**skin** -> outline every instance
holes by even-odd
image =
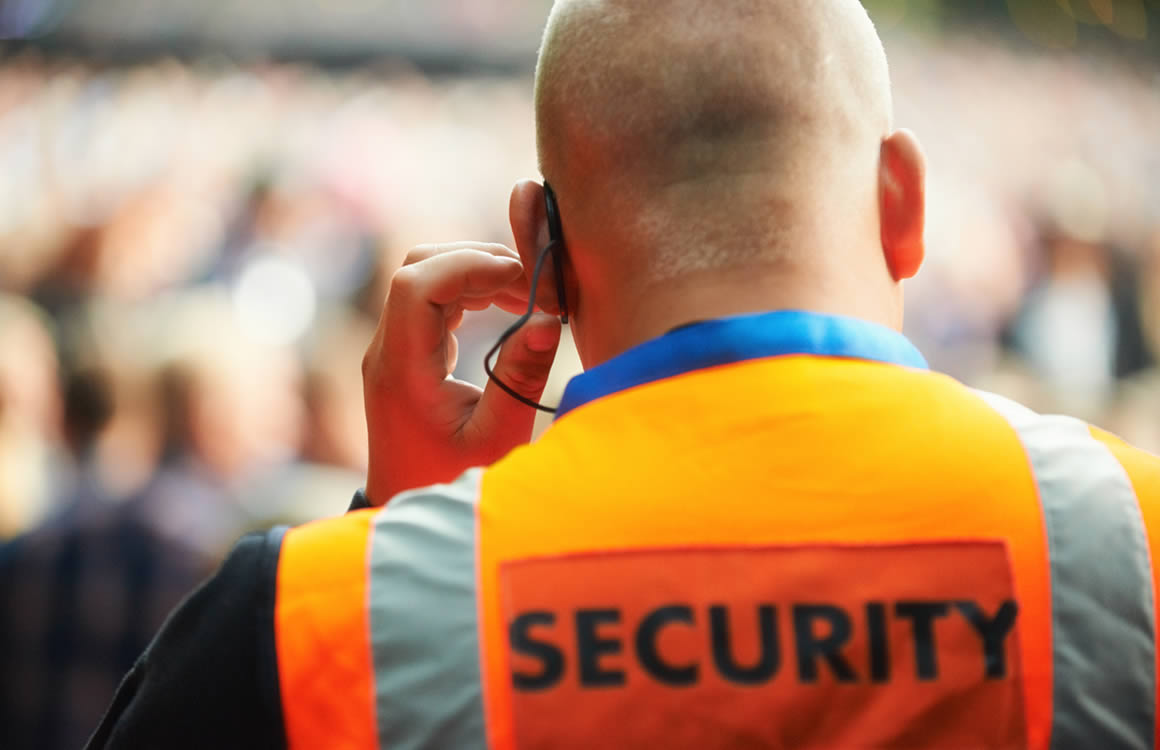
[[[910,132],[892,129],[889,79],[882,45],[858,0],[734,0],[709,4],[699,0],[558,0],[548,22],[537,71],[536,112],[541,169],[557,192],[567,246],[564,273],[578,353],[587,369],[691,321],[778,309],[795,309],[857,317],[900,330],[903,312],[902,282],[917,272],[923,260],[924,156]],[[363,363],[370,447],[367,494],[378,505],[403,490],[451,480],[471,466],[488,465],[530,438],[535,413],[491,385],[482,390],[449,378],[457,350],[453,333],[464,312],[495,304],[517,312],[526,303],[529,274],[547,238],[542,185],[523,180],[511,191],[510,216],[516,248],[469,242],[416,247],[392,281],[378,331]],[[553,284],[542,284],[536,304],[543,311],[501,350],[496,371],[525,396],[537,400],[544,389],[560,333]]]

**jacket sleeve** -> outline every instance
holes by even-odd
[[[285,528],[246,536],[236,546],[216,574],[193,593],[172,613],[161,630],[122,682],[109,709],[87,746],[92,750],[115,750],[145,748],[282,748],[286,747],[274,639],[274,607],[279,553]]]

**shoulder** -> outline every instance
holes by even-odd
[[[475,469],[466,472],[453,482],[409,491],[392,498],[384,508],[359,508],[340,517],[317,521],[289,530],[282,541],[278,565],[278,589],[280,604],[300,594],[307,595],[313,591],[334,591],[336,586],[355,579],[365,579],[382,558],[402,557],[417,566],[438,556],[439,551],[473,542],[475,514],[483,470]]]
[[[450,533],[453,529],[452,522],[473,518],[484,470],[471,469],[452,482],[408,491],[395,496],[382,508],[369,507],[361,497],[357,495],[351,511],[343,516],[313,522],[289,530],[282,545],[282,557],[324,558],[335,563],[354,558],[365,552],[376,535],[399,536],[421,533]]]
[[[342,517],[308,524],[288,532],[281,548],[274,618],[280,683],[286,707],[286,725],[291,747],[370,746],[379,740],[405,742],[430,714],[429,706],[446,699],[444,687],[456,681],[472,686],[471,671],[479,652],[475,631],[475,514],[482,470],[470,470],[453,483],[409,491],[391,499],[384,508],[357,510]],[[384,703],[381,696],[389,692],[392,699]]]
[[[1093,491],[1101,480],[1128,482],[1141,502],[1160,503],[1160,458],[1134,447],[1112,434],[1073,417],[1040,414],[1018,403],[992,393],[974,391],[984,402],[1006,420],[1018,435],[1036,474],[1045,477],[1067,478],[1077,482],[1094,483]]]

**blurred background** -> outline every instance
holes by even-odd
[[[549,0],[0,0],[0,541],[0,627],[0,747],[77,747],[92,728],[115,685],[166,613],[245,530],[343,512],[365,472],[366,453],[359,365],[392,272],[412,244],[467,239],[512,243],[505,210],[513,181],[536,174],[530,92],[535,53]],[[930,163],[929,265],[909,287],[908,332],[936,368],[1044,411],[1062,410],[1088,419],[1156,452],[1160,446],[1160,0],[866,0],[891,55],[898,123],[919,133]],[[482,382],[481,356],[507,322],[499,312],[473,316],[461,332],[461,378]],[[579,363],[565,351],[546,400],[552,403]]]

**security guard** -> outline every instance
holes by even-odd
[[[924,158],[913,135],[892,129],[886,60],[873,28],[857,0],[557,0],[540,55],[536,95],[540,160],[560,199],[530,181],[512,191],[511,216],[518,251],[474,243],[419,247],[395,277],[364,369],[372,461],[362,506],[342,518],[244,539],[218,574],[180,608],[130,674],[89,746],[96,748],[269,747],[316,748],[1141,748],[1154,746],[1156,731],[1156,535],[1160,525],[1160,461],[1074,419],[1044,417],[931,372],[901,333],[902,281],[918,271],[923,255]],[[504,340],[489,386],[483,391],[449,378],[457,353],[453,332],[467,309],[532,308]],[[586,372],[568,386],[555,423],[535,445],[524,445],[567,313]]]

